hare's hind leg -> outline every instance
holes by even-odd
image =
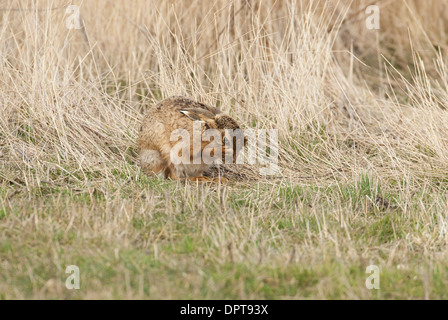
[[[166,179],[177,180],[178,178],[178,177],[175,172],[177,172],[172,164],[165,168],[164,173]]]
[[[139,155],[139,159],[140,165],[143,171],[148,174],[156,175],[160,173],[164,173],[167,167],[167,165],[165,161],[162,157],[159,151],[155,150],[147,149],[142,149]]]

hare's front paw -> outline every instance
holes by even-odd
[[[195,182],[212,182],[224,184],[228,183],[228,179],[227,179],[223,177],[216,178],[212,178],[201,176],[199,177],[189,177],[189,180]]]

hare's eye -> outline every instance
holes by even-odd
[[[225,146],[230,146],[230,142],[227,137],[224,137],[224,142]]]

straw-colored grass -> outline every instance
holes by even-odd
[[[0,2],[0,299],[47,298],[148,298],[152,299],[187,298],[283,299],[296,298],[447,298],[448,277],[448,37],[448,6],[445,0],[374,1],[380,7],[380,30],[367,30],[365,9],[372,1],[252,1],[240,0],[192,1],[132,0],[132,4],[122,1],[27,1],[5,0]],[[136,165],[136,138],[142,116],[154,103],[172,95],[184,95],[227,111],[247,128],[279,130],[280,172],[270,179],[259,175],[257,165],[223,167],[220,171],[232,179],[230,185],[199,185],[148,177]],[[65,285],[67,265],[78,265],[81,273],[81,290],[67,290]],[[367,265],[380,267],[380,290],[368,290],[365,285]],[[66,7],[79,4],[82,22],[80,29],[68,29]]]

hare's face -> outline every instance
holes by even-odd
[[[247,143],[247,138],[239,127],[238,123],[231,117],[223,114],[215,115],[206,110],[195,108],[189,108],[180,111],[192,120],[196,121],[200,121],[204,124],[201,128],[202,133],[201,148],[203,156],[210,157],[223,163],[235,163],[239,153]]]
[[[232,155],[233,163],[236,163],[237,157],[241,151],[247,144],[247,137],[245,137],[243,131],[239,129],[228,129],[224,130],[225,132],[223,136],[223,147],[226,152],[226,156]]]
[[[202,157],[208,157],[208,159],[213,158],[215,161],[228,164],[236,163],[237,157],[240,152],[246,144],[247,140],[242,130],[238,129],[223,129],[210,126],[206,124],[202,125],[201,140],[201,145]],[[206,159],[205,162],[210,163]],[[193,155],[193,149],[191,153]]]

